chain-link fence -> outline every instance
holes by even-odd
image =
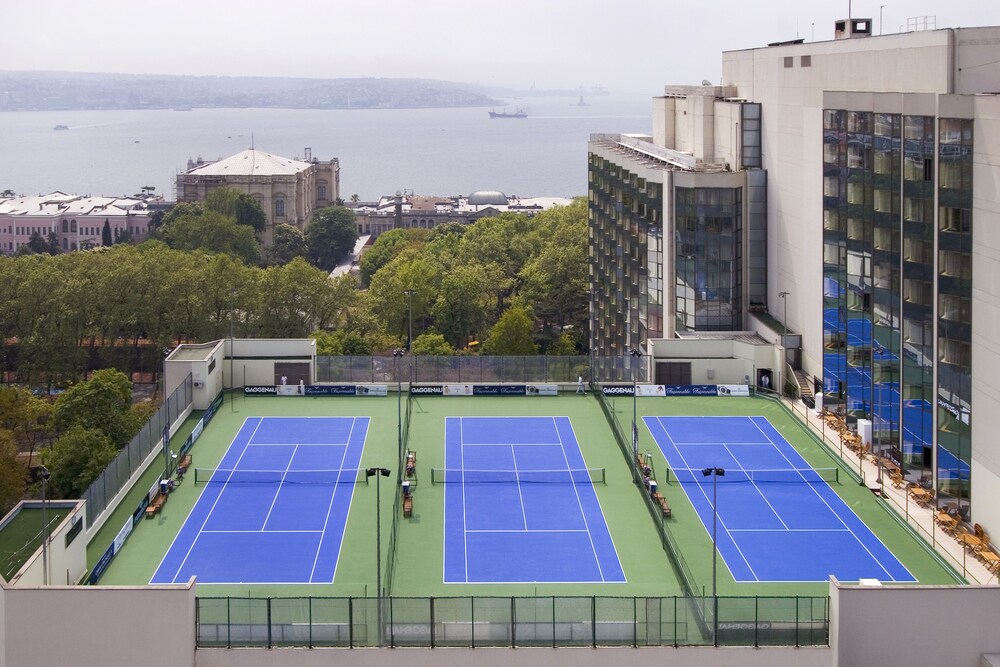
[[[647,382],[647,367],[643,359],[629,356],[426,356],[407,355],[402,357],[348,356],[317,356],[317,380],[322,383],[525,383],[530,382],[553,383],[576,383],[581,376],[585,382]]]
[[[748,646],[826,646],[829,642],[829,605],[827,597],[662,597],[549,596],[543,597],[368,597],[332,598],[310,597],[274,598],[197,598],[197,647],[355,647],[376,646],[401,647],[453,647],[686,646],[709,645]],[[711,613],[718,608],[718,622],[712,622]]]
[[[87,504],[87,526],[92,525],[113,499],[125,486],[153,449],[161,446],[164,427],[174,422],[192,402],[192,376],[189,374],[125,448],[124,447],[86,491],[83,496]]]

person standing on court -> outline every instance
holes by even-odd
[[[578,378],[577,394],[586,394],[585,390],[584,381],[581,374]]]

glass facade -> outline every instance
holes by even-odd
[[[909,481],[935,487],[939,494],[967,504],[971,413],[971,121],[844,110],[825,110],[823,145],[823,300],[825,405],[849,418],[872,419],[874,450],[900,465]]]
[[[676,330],[729,331],[742,329],[742,267],[743,205],[741,188],[686,188],[676,187],[675,192],[675,268]]]
[[[664,209],[662,184],[650,181],[624,166],[595,153],[590,153],[588,162],[589,194],[589,241],[590,275],[593,292],[591,303],[591,331],[592,351],[600,355],[624,355],[631,349],[638,349],[647,338],[663,337],[663,258],[662,217]]]

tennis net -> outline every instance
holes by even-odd
[[[730,483],[797,483],[801,484],[818,483],[840,484],[840,469],[835,467],[830,468],[740,469],[725,469],[724,474],[720,475],[717,480],[719,484]],[[707,478],[702,468],[672,468],[667,470],[666,481],[685,483],[696,482],[703,483]]]
[[[364,470],[338,469],[294,470],[260,470],[226,469],[194,468],[194,481],[196,485],[207,484],[293,484],[316,485],[351,484],[368,484],[368,478]]]
[[[531,470],[512,470],[506,469],[494,470],[431,468],[431,484],[453,483],[476,484],[583,484],[606,484],[606,468]]]

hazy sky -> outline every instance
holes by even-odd
[[[130,0],[12,0],[4,3],[4,34],[0,42],[0,68],[10,70],[54,70],[95,72],[334,78],[339,77],[416,77],[525,88],[532,85],[568,89],[598,85],[617,92],[656,92],[666,83],[686,84],[721,78],[721,51],[749,48],[800,37],[812,42],[833,39],[833,22],[848,15],[848,0],[417,0],[175,0],[159,3]],[[1000,0],[898,0],[882,3],[882,27],[879,1],[852,0],[851,14],[874,19],[874,33],[905,31],[910,17],[934,16],[937,27],[1000,25]]]

